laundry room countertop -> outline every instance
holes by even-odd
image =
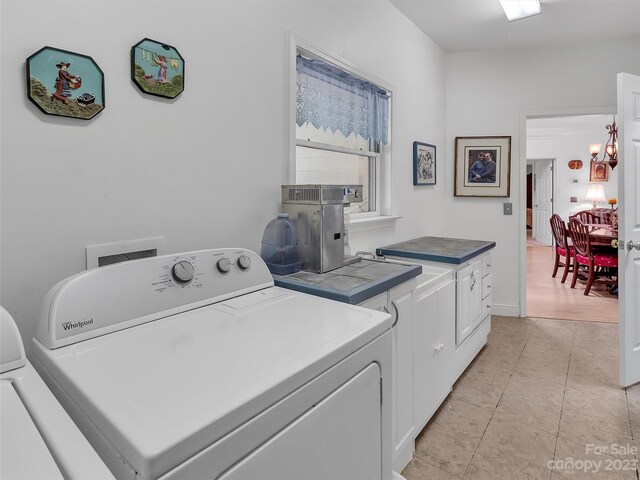
[[[321,274],[302,271],[284,276],[274,275],[274,281],[277,286],[342,302],[357,305],[421,274],[423,268],[418,265],[408,265],[392,263],[376,260],[361,259],[361,261]]]
[[[376,249],[377,256],[391,256],[453,264],[461,264],[495,247],[497,243],[489,241],[436,237],[426,236]]]

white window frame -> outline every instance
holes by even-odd
[[[330,52],[290,33],[290,81],[289,96],[290,100],[289,133],[289,183],[296,184],[296,146],[326,150],[369,157],[374,164],[370,170],[370,174],[375,176],[370,186],[371,190],[370,195],[374,200],[375,210],[363,213],[351,214],[350,230],[370,229],[375,225],[385,226],[401,217],[394,217],[391,212],[391,197],[392,125],[394,98],[394,88],[389,84]],[[390,93],[389,132],[389,145],[380,145],[381,152],[364,151],[304,140],[298,140],[296,133],[296,60],[299,50],[324,60],[362,79],[375,84]],[[383,163],[380,158],[385,158]]]
[[[368,212],[356,213],[352,213],[350,217],[359,218],[372,217],[380,215],[379,199],[377,194],[380,190],[380,177],[379,173],[380,167],[380,153],[353,148],[345,147],[307,140],[295,139],[296,146],[346,154],[369,158],[369,174],[370,178],[368,187],[369,201],[369,206],[371,207],[371,199],[373,199],[373,204],[376,208],[370,208]],[[293,183],[297,183],[297,175],[295,179]],[[294,160],[294,165],[297,160],[297,156]],[[297,170],[294,173],[296,176]]]

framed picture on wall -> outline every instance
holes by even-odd
[[[413,144],[413,185],[436,185],[436,146],[429,144],[416,141]]]
[[[172,99],[184,92],[184,75],[185,63],[183,58],[175,47],[147,38],[145,38],[131,48],[131,77],[133,82],[143,93],[156,96]]]
[[[455,176],[454,195],[460,197],[510,197],[510,188],[511,136],[478,136],[476,137],[455,137]]]
[[[608,182],[608,164],[604,162],[596,162],[591,159],[590,166],[590,182]]]
[[[102,70],[91,57],[81,54],[48,46],[45,46],[27,58],[26,65],[27,94],[30,101],[45,114],[89,120],[105,109],[104,78]]]

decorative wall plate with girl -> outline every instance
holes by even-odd
[[[131,76],[133,81],[143,93],[172,99],[178,96],[184,89],[184,60],[177,50],[173,47],[151,39],[145,38],[131,48]]]

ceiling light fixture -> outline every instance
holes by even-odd
[[[618,145],[618,129],[614,119],[613,123],[605,126],[609,134],[609,138],[606,144],[604,153],[601,159],[597,159],[601,148],[601,144],[590,144],[590,152],[592,156],[591,161],[595,163],[604,163],[609,165],[612,170],[618,165],[618,154],[617,149]]]
[[[499,0],[500,3],[507,17],[509,22],[532,16],[542,13],[539,0]]]

